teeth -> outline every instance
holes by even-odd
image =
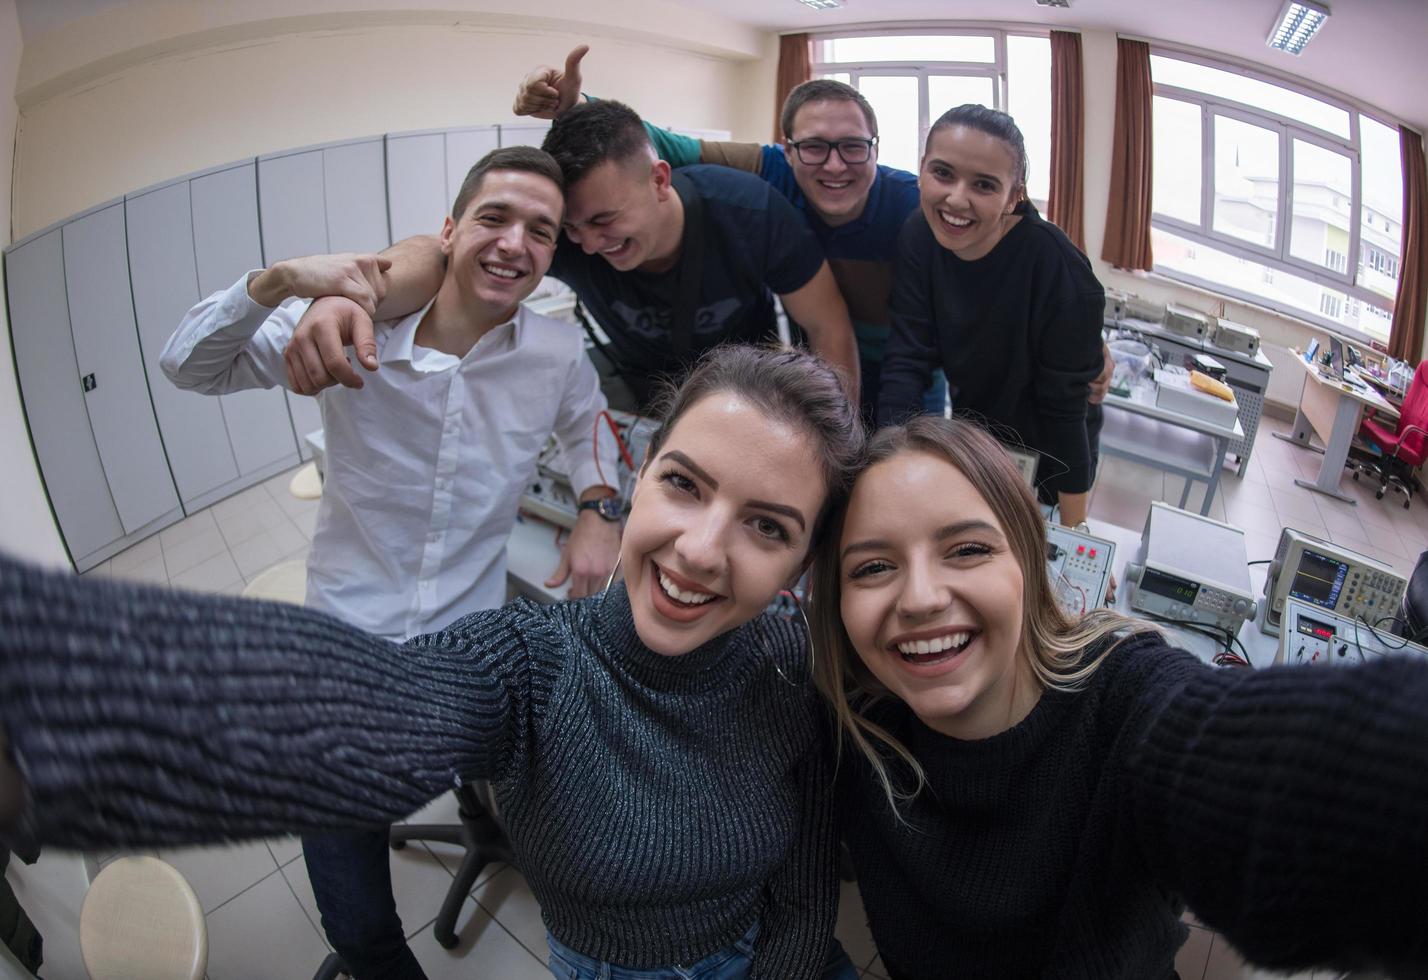
[[[945,211],[937,212],[943,221],[955,227],[967,227],[972,223],[971,219],[963,218],[955,216]]]
[[[822,184],[827,188],[837,190],[843,189],[851,185],[851,181],[839,182],[825,182]]]
[[[489,273],[498,277],[506,279],[516,279],[521,277],[522,273],[512,269],[502,268],[489,265],[483,265],[483,268]]]
[[[711,594],[685,591],[679,589],[677,585],[661,570],[658,577],[659,583],[663,591],[673,599],[685,604],[698,605],[706,603],[717,597]]]
[[[617,245],[601,250],[601,254],[612,254],[619,251],[624,248],[626,242],[622,241]]]
[[[970,634],[964,631],[958,633],[934,638],[930,640],[918,640],[898,644],[897,648],[904,656],[910,656],[936,654],[955,649],[959,650],[967,645],[970,641]]]

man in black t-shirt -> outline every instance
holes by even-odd
[[[563,239],[549,273],[569,284],[607,332],[611,359],[643,402],[653,378],[680,374],[686,364],[704,350],[726,341],[756,341],[776,335],[772,294],[778,294],[817,352],[846,371],[855,387],[857,378],[856,349],[847,312],[815,236],[786,199],[757,177],[714,166],[690,166],[675,172],[657,158],[639,115],[619,102],[599,101],[572,108],[555,123],[542,145],[560,164],[568,186]]]
[[[850,397],[857,401],[859,376],[856,345],[848,311],[816,239],[791,205],[759,177],[713,166],[688,167],[676,173],[656,155],[639,115],[620,102],[600,101],[576,107],[556,121],[542,145],[560,163],[566,182],[565,234],[549,273],[570,285],[610,338],[605,352],[642,405],[660,376],[678,376],[700,353],[722,342],[755,341],[777,337],[772,295],[777,294],[814,351],[845,374]],[[388,301],[379,308],[379,316],[396,316],[425,301],[443,275],[443,258],[435,239],[414,237],[389,249]],[[319,351],[359,345],[371,328],[366,324],[311,317],[298,327],[291,342],[310,369],[313,393],[334,383],[353,384],[351,372],[331,374],[312,368],[325,362]]]

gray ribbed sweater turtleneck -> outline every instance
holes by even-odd
[[[807,681],[807,640],[791,623],[764,617],[681,657],[660,656],[639,643],[623,585],[590,599],[541,607],[525,601],[477,614],[399,648],[305,609],[43,574],[0,558],[0,715],[30,788],[27,822],[43,840],[63,846],[187,844],[391,821],[409,813],[461,779],[491,778],[528,881],[556,938],[586,955],[636,968],[688,963],[731,944],[759,920],[754,976],[782,979],[819,976],[836,912],[830,778],[817,705]]]

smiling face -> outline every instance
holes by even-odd
[[[717,390],[690,406],[676,422],[658,453],[641,471],[621,547],[621,558],[637,632],[646,646],[664,655],[681,655],[759,615],[780,589],[790,586],[802,570],[814,523],[825,500],[823,471],[808,434],[798,427],[771,420],[755,405],[735,394]]]
[[[784,151],[798,185],[810,205],[830,227],[850,222],[861,215],[876,174],[877,160],[875,145],[866,163],[846,164],[835,149],[830,149],[827,160],[820,164],[803,164],[795,148],[785,143]],[[846,139],[870,139],[874,135],[862,110],[855,102],[847,100],[821,100],[805,103],[795,114],[788,139],[791,143],[815,138],[831,143]]]
[[[608,160],[591,169],[568,189],[565,231],[568,237],[588,254],[601,256],[617,270],[624,272],[643,267],[656,269],[671,260],[678,245],[677,229],[671,227],[661,206],[673,194],[668,163],[650,160],[641,155],[631,160]]]
[[[545,176],[518,170],[493,170],[486,173],[477,192],[458,219],[447,218],[441,234],[441,249],[448,258],[447,277],[455,277],[455,283],[472,307],[496,311],[511,310],[532,292],[551,264],[563,209],[562,195],[556,184]]]
[[[935,730],[962,739],[986,739],[1025,718],[1040,691],[1020,650],[1023,627],[1024,574],[992,508],[959,470],[939,456],[910,448],[870,467],[855,482],[838,547],[842,621],[848,637],[864,665],[889,692],[906,702],[922,721]]]
[[[963,260],[976,260],[988,254],[1018,219],[1010,215],[1019,199],[1021,188],[1015,151],[1006,141],[971,127],[955,124],[938,128],[930,135],[919,175],[921,209],[938,242]]]

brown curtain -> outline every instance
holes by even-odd
[[[1148,45],[1143,42],[1118,39],[1117,85],[1110,190],[1102,258],[1117,267],[1129,270],[1150,270],[1152,263],[1150,228],[1152,201],[1152,85]]]
[[[1389,339],[1389,354],[1413,365],[1421,360],[1425,321],[1428,316],[1428,173],[1425,169],[1425,153],[1422,135],[1401,125],[1399,130],[1403,179],[1402,249],[1399,281]]]
[[[1077,247],[1085,251],[1084,224],[1084,103],[1081,36],[1073,32],[1051,31],[1051,96],[1052,104],[1050,182],[1048,219],[1061,228]]]
[[[776,82],[773,143],[780,144],[786,139],[779,124],[784,102],[795,87],[811,79],[811,46],[808,33],[785,35],[781,36]]]

